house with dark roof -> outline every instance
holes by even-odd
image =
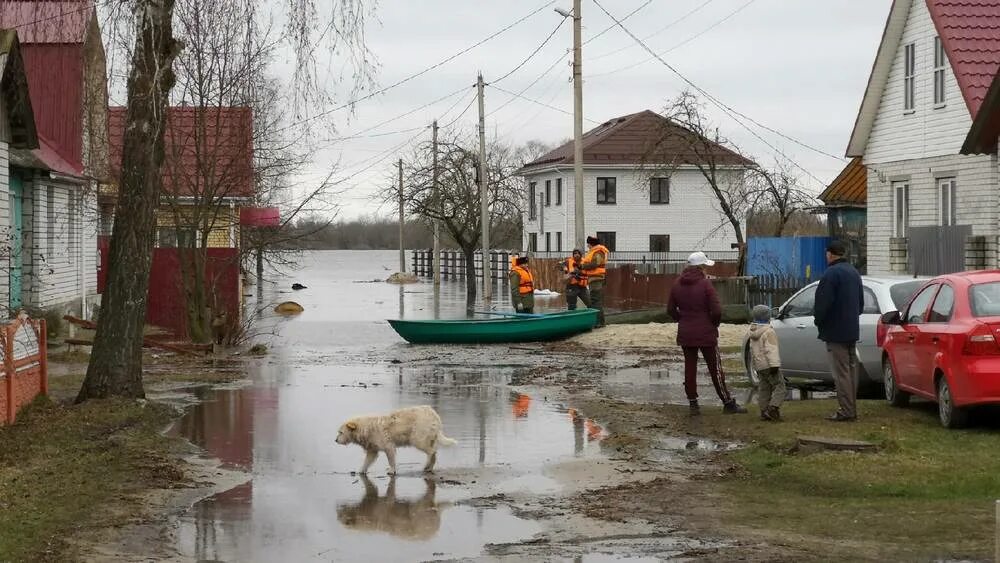
[[[862,272],[866,272],[867,258],[866,246],[867,234],[867,169],[859,158],[854,158],[818,197],[824,205],[816,210],[827,215],[828,234],[831,238],[845,242],[848,249],[848,260]]]
[[[0,27],[16,31],[37,137],[37,147],[15,147],[10,150],[9,172],[12,179],[9,206],[13,210],[8,219],[13,238],[6,281],[10,291],[1,304],[15,310],[23,305],[43,309],[60,309],[86,318],[96,298],[98,185],[108,177],[106,64],[96,10],[91,0],[59,1],[19,0],[6,2],[0,10]]]
[[[867,173],[867,262],[869,272],[933,274],[971,268],[992,268],[998,266],[997,239],[1000,234],[1000,176],[995,149],[1000,120],[987,109],[1000,101],[1000,87],[994,83],[1000,64],[1000,0],[895,0],[891,8],[846,154],[860,160]]]
[[[731,252],[737,239],[733,230],[721,212],[715,195],[695,165],[708,158],[738,176],[753,163],[732,151],[703,139],[698,143],[691,143],[691,133],[649,109],[609,120],[583,135],[584,203],[584,220],[587,233],[596,235],[613,251],[665,252],[702,250],[709,252]],[[574,142],[569,142],[526,164],[518,173],[526,180],[527,204],[524,214],[524,248],[536,252],[567,252],[572,251],[575,213],[574,180]]]

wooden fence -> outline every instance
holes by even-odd
[[[459,250],[440,250],[441,274],[443,279],[455,279],[464,278],[466,273],[465,255]],[[433,249],[419,249],[411,251],[411,270],[416,276],[433,277]],[[490,251],[491,279],[506,281],[510,266],[510,258],[513,252],[504,250]],[[475,273],[476,277],[482,278],[482,252],[475,252]]]
[[[47,364],[47,343],[45,321],[20,317],[0,327],[0,350],[3,368],[0,374],[0,425],[13,423],[20,408],[29,403],[38,395],[48,393]]]
[[[797,276],[788,276],[770,274],[756,276],[750,279],[748,290],[748,306],[763,304],[773,308],[780,306],[805,286],[808,282]]]

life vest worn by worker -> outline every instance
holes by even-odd
[[[517,273],[519,277],[519,284],[518,291],[520,295],[532,294],[534,290],[533,283],[533,278],[529,270],[528,270],[522,265],[513,265],[510,271]]]
[[[565,261],[565,271],[570,276],[568,284],[583,287],[587,287],[587,274],[582,269],[581,270],[572,256]]]
[[[607,248],[601,244],[598,244],[589,249],[583,260],[583,263],[592,263],[598,254],[603,254],[603,264],[595,268],[582,270],[589,276],[594,277],[604,277],[606,273],[606,267],[609,255],[609,252]]]

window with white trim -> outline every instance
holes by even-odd
[[[910,187],[908,182],[892,182],[893,194],[894,226],[893,231],[895,238],[903,238],[907,236],[907,231],[909,224],[909,207],[910,199],[909,197]]]
[[[952,226],[957,224],[957,206],[956,189],[957,185],[956,178],[938,178],[940,222],[941,226]]]
[[[944,105],[946,101],[945,84],[945,74],[946,58],[941,37],[935,37],[934,48],[934,71],[933,75],[934,81],[934,102],[935,106],[940,106]]]
[[[911,111],[915,109],[915,42],[905,46],[904,51],[904,111]]]

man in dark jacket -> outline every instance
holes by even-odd
[[[860,338],[860,316],[864,307],[864,295],[861,277],[855,268],[845,260],[846,249],[843,243],[834,240],[827,246],[826,257],[829,267],[820,280],[815,296],[814,321],[818,329],[818,338],[826,343],[840,409],[827,419],[838,422],[853,421],[857,419],[856,400],[858,381],[858,361],[856,351],[856,344]]]
[[[691,415],[700,415],[697,387],[697,365],[699,352],[704,357],[717,393],[724,406],[724,412],[730,414],[748,412],[729,394],[721,368],[721,360],[718,348],[718,328],[721,323],[722,309],[717,293],[706,275],[704,269],[715,264],[702,252],[695,252],[688,257],[688,266],[671,289],[668,304],[668,313],[678,322],[677,343],[683,349],[685,361],[685,388]]]

